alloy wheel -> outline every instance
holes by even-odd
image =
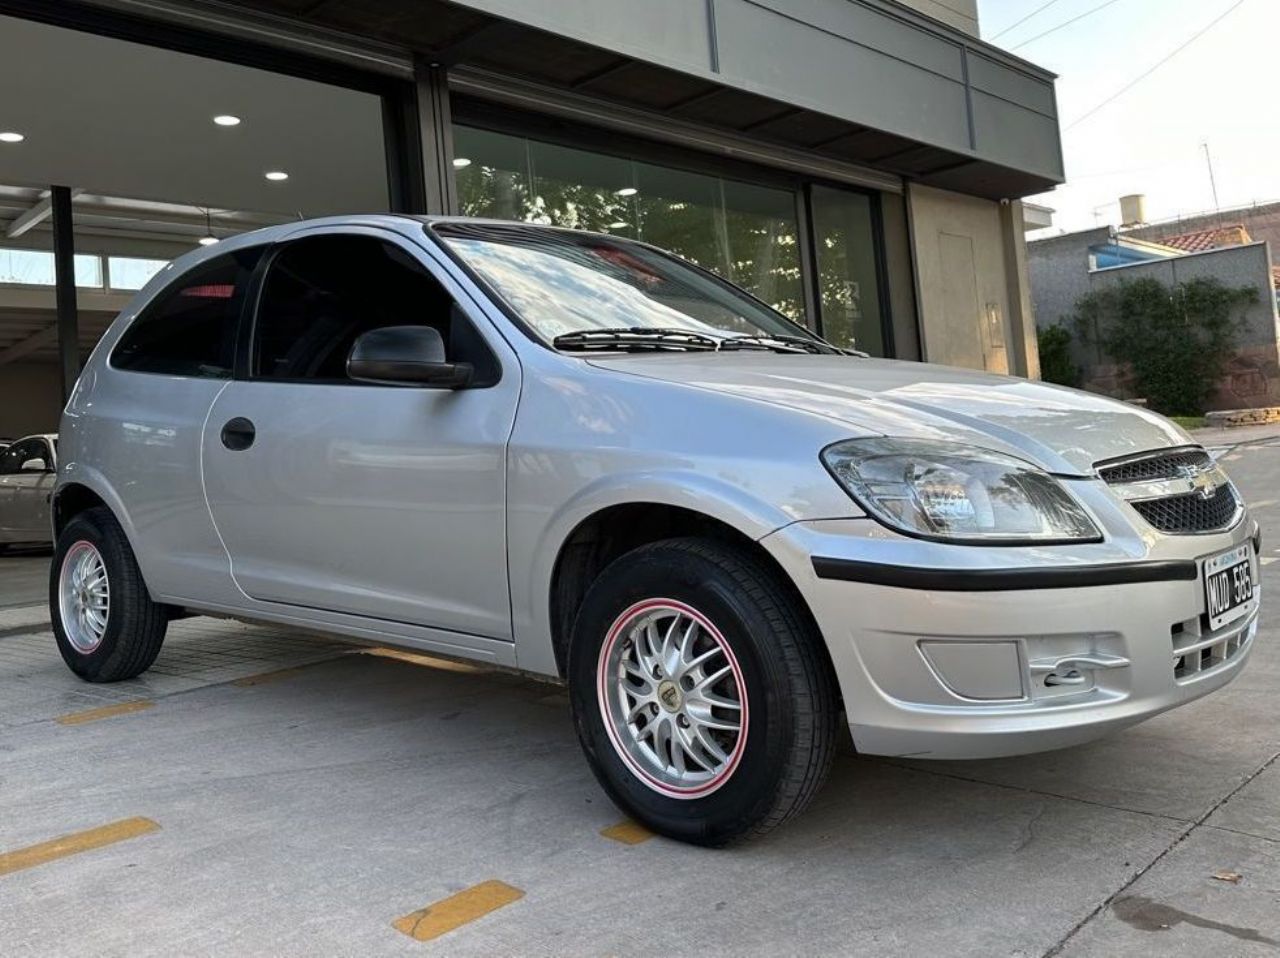
[[[80,653],[90,653],[100,645],[105,635],[110,608],[110,594],[108,578],[104,560],[96,547],[85,539],[73,544],[64,557],[59,576],[59,603],[62,625],[69,643]]]
[[[682,602],[656,598],[633,605],[619,616],[610,630],[599,657],[599,698],[607,732],[618,754],[645,784],[664,795],[692,799],[708,794],[726,783],[741,758],[747,735],[747,703],[741,670],[727,641],[704,615]]]

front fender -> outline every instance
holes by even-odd
[[[519,517],[513,509],[509,556],[513,619],[520,668],[551,675],[557,672],[549,599],[557,560],[565,542],[587,519],[613,507],[640,504],[676,507],[715,519],[756,541],[803,517],[802,505],[791,499],[772,503],[715,474],[675,468],[667,470],[645,470],[610,474],[587,484],[550,514],[535,532],[527,514]],[[862,514],[850,502],[849,515]]]

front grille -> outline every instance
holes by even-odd
[[[1240,515],[1242,506],[1226,475],[1203,448],[1182,448],[1151,453],[1096,466],[1098,476],[1110,486],[1118,497],[1130,504],[1148,524],[1165,533],[1179,535],[1213,532],[1228,528]]]
[[[1223,529],[1231,524],[1240,505],[1230,484],[1218,487],[1207,499],[1197,492],[1156,499],[1131,502],[1133,508],[1150,524],[1157,529],[1170,534],[1186,534],[1208,532]]]
[[[1202,471],[1212,466],[1212,460],[1208,453],[1201,449],[1168,452],[1100,468],[1097,474],[1110,485],[1171,479],[1184,475],[1186,470]]]

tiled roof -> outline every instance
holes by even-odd
[[[1163,237],[1157,242],[1187,252],[1200,252],[1219,248],[1243,245],[1252,242],[1251,237],[1243,224],[1235,224],[1226,226]]]

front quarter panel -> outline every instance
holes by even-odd
[[[509,536],[508,545],[513,622],[520,668],[552,675],[557,671],[549,616],[552,577],[561,546],[582,521],[609,507],[634,503],[653,503],[681,507],[718,519],[755,540],[800,519],[860,517],[863,513],[824,470],[818,455],[825,444],[854,435],[848,427],[781,407],[678,384],[602,370],[580,360],[548,352],[527,362],[525,386],[508,455]]]

